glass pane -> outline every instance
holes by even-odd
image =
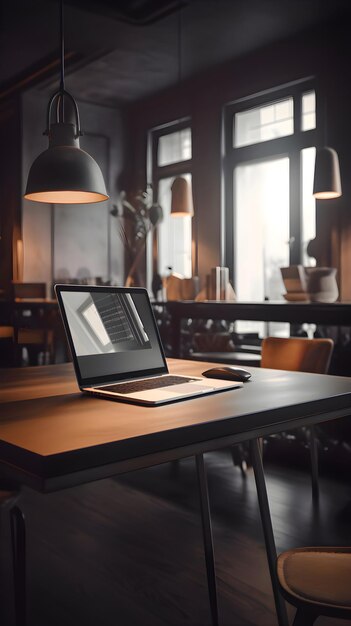
[[[306,249],[309,241],[315,238],[316,234],[316,206],[315,199],[312,194],[313,188],[315,157],[316,151],[315,146],[301,150],[301,157],[302,181],[302,263],[306,266],[316,266],[316,258],[308,256]]]
[[[192,158],[192,152],[191,129],[187,128],[159,137],[157,160],[158,166],[163,166],[182,161],[187,160]]]
[[[233,121],[233,136],[234,138],[233,147],[240,147],[274,139],[293,134],[294,130],[293,119],[293,98],[290,97],[283,100],[235,114]]]
[[[316,104],[315,91],[310,91],[302,94],[302,109],[301,130],[305,131],[316,128]]]
[[[192,264],[191,260],[192,244],[192,225],[190,216],[180,217],[175,218],[170,216],[171,204],[171,186],[175,177],[169,177],[160,180],[158,190],[158,201],[163,209],[164,217],[158,228],[158,271],[161,276],[165,276],[169,275],[169,267],[171,267],[173,272],[178,273],[187,278],[191,277],[192,273]],[[183,177],[191,184],[191,174],[182,174]]]
[[[237,299],[244,302],[255,301],[262,301],[267,297],[271,300],[281,300],[285,291],[280,272],[280,267],[289,265],[289,157],[275,159],[240,165],[234,171],[235,223],[234,227],[235,257],[235,287]],[[259,332],[262,337],[268,331],[264,324],[255,322],[238,322],[238,332]],[[285,331],[286,324],[275,328],[275,332]]]

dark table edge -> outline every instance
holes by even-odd
[[[351,412],[351,407],[349,406],[320,414],[316,413],[283,422],[271,424],[235,434],[228,434],[224,436],[196,442],[186,445],[164,450],[156,451],[149,454],[134,457],[93,467],[89,467],[72,472],[46,476],[42,473],[20,468],[10,463],[0,462],[0,473],[6,477],[16,480],[21,484],[43,493],[48,493],[103,479],[128,472],[146,468],[203,453],[222,449],[232,445],[267,435],[304,426],[312,425],[348,416]]]

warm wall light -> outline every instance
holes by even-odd
[[[79,138],[82,135],[77,104],[72,95],[65,90],[64,73],[64,31],[63,2],[61,2],[61,17],[60,24],[61,46],[61,73],[60,88],[50,99],[47,111],[47,125],[45,133],[49,137],[49,148],[39,155],[30,168],[25,195],[24,197],[29,200],[54,204],[64,204],[91,203],[100,202],[108,199],[105,185],[102,173],[97,163],[88,153],[80,149]],[[73,106],[75,117],[75,124],[65,122],[65,104],[68,100]],[[55,104],[56,119],[55,123],[51,123],[52,113]]]
[[[325,147],[317,150],[315,164],[313,195],[316,199],[331,199],[339,197],[342,195],[339,161],[337,153],[333,148]]]
[[[176,177],[173,182],[171,188],[171,217],[181,217],[188,216],[192,217],[194,214],[191,188],[189,184],[185,178],[181,177]]]

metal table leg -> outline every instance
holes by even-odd
[[[201,510],[201,515],[205,556],[206,563],[207,577],[212,623],[213,626],[218,626],[218,612],[217,595],[216,582],[215,567],[211,521],[210,514],[207,482],[206,473],[203,456],[204,455],[200,454],[195,456],[196,462],[197,473]]]
[[[15,606],[15,620],[16,626],[26,626],[26,579],[25,556],[25,521],[23,513],[18,506],[14,506],[10,512],[13,561],[14,590]]]
[[[250,440],[250,449],[255,478],[261,518],[263,529],[267,556],[272,586],[279,626],[288,626],[288,620],[285,603],[279,589],[279,584],[276,569],[276,563],[277,555],[270,513],[269,504],[264,476],[262,460],[260,449],[260,444],[258,439]]]

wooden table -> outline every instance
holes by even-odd
[[[0,473],[38,491],[48,492],[100,479],[121,473],[195,455],[197,463],[207,568],[213,624],[217,624],[217,611],[212,540],[206,479],[202,453],[250,440],[253,464],[268,558],[279,624],[285,626],[287,622],[285,607],[278,590],[275,568],[276,553],[258,440],[262,436],[346,416],[351,413],[351,379],[293,372],[252,368],[252,380],[242,388],[158,407],[144,407],[85,396],[78,391],[71,364],[0,371]],[[179,361],[170,359],[170,371],[186,374],[199,374],[211,364],[191,361]]]
[[[171,343],[171,356],[178,358],[182,356],[181,325],[183,319],[205,319],[236,321],[286,322],[293,324],[301,324],[305,323],[330,326],[351,327],[351,302],[324,303],[273,301],[261,302],[189,301],[152,302],[154,307],[161,307],[165,309],[171,318],[171,333],[169,339]],[[38,327],[38,319],[42,328],[44,322],[46,328],[54,330],[57,337],[57,343],[65,342],[56,299],[19,299],[8,301],[0,300],[0,325],[13,326]],[[28,310],[32,313],[30,317],[24,317],[24,313]]]
[[[351,302],[324,303],[310,302],[297,302],[275,301],[260,302],[192,301],[170,301],[159,304],[165,307],[172,319],[172,357],[181,357],[181,322],[185,319],[211,319],[215,320],[238,321],[285,322],[292,324],[304,324],[304,323],[330,326],[351,327]]]

